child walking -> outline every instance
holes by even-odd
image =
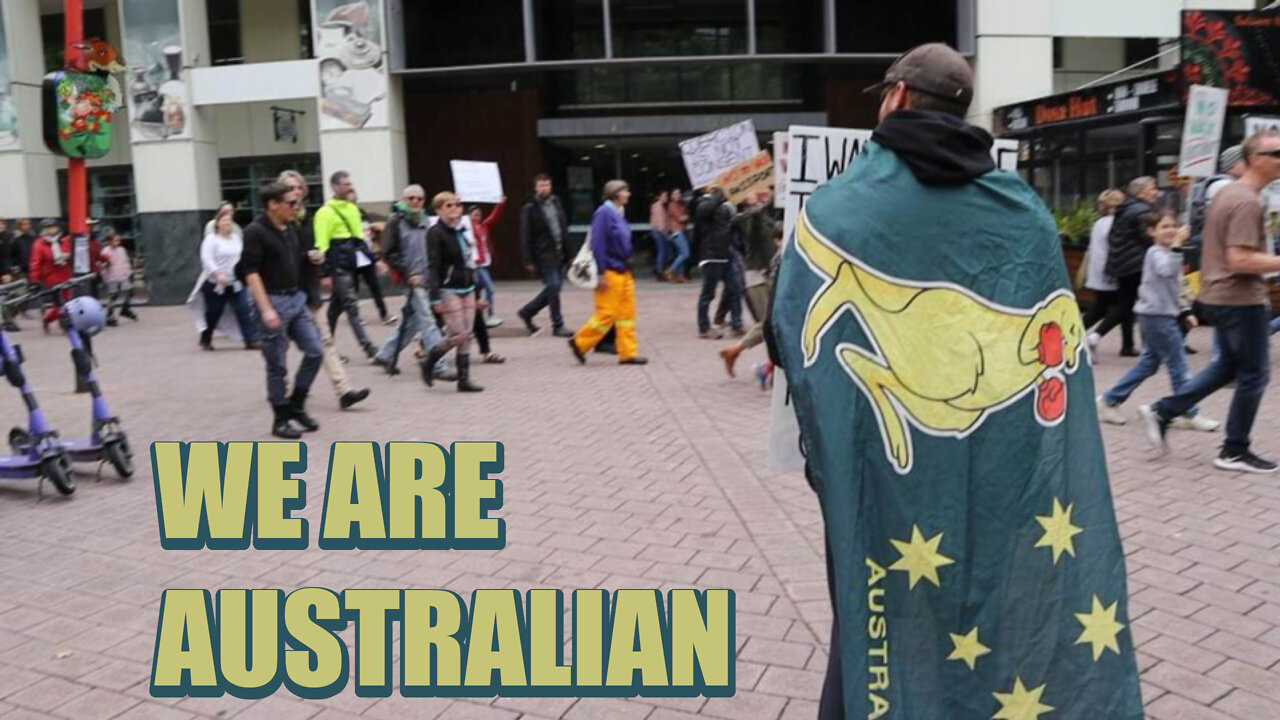
[[[1128,418],[1118,409],[1144,381],[1156,373],[1162,364],[1166,367],[1174,392],[1178,393],[1189,380],[1180,322],[1194,328],[1196,320],[1181,303],[1182,275],[1182,245],[1188,235],[1187,228],[1179,226],[1176,215],[1171,209],[1162,209],[1149,214],[1147,221],[1147,231],[1155,243],[1146,253],[1135,313],[1142,333],[1143,350],[1136,363],[1117,384],[1097,399],[1099,417],[1105,423],[1123,425]],[[1220,423],[1203,415],[1195,407],[1174,423],[1174,427],[1209,432],[1217,430]]]
[[[121,315],[134,321],[138,319],[131,307],[133,288],[131,280],[132,276],[132,264],[127,250],[123,245],[123,238],[112,228],[104,228],[103,234],[108,240],[108,245],[101,253],[102,268],[101,275],[106,287],[108,313],[107,324],[113,326],[118,325],[115,316],[117,309]]]

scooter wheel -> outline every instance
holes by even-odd
[[[121,441],[110,444],[104,447],[104,453],[107,460],[113,467],[121,478],[127,479],[133,475],[134,471],[131,455],[125,442]]]
[[[31,444],[30,435],[26,430],[20,427],[14,427],[10,430],[8,438],[11,449],[18,453],[25,452],[29,449]]]
[[[76,488],[75,482],[70,469],[69,462],[63,457],[53,457],[43,461],[41,465],[41,471],[44,477],[48,478],[60,493],[67,495],[74,493]]]

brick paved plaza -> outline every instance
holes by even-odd
[[[261,356],[237,349],[201,353],[185,308],[143,308],[140,323],[111,330],[97,341],[107,396],[131,433],[140,467],[133,482],[93,481],[92,467],[81,466],[79,491],[67,500],[50,493],[37,502],[34,481],[0,484],[0,718],[268,718],[272,719],[531,718],[673,720],[694,715],[732,720],[814,718],[830,624],[818,506],[800,475],[765,470],[769,399],[748,376],[763,352],[745,356],[737,381],[726,378],[712,344],[695,338],[696,287],[640,283],[640,348],[652,362],[645,368],[618,367],[601,355],[580,369],[560,339],[500,337],[494,345],[510,362],[474,372],[486,393],[464,397],[447,385],[428,391],[414,373],[390,379],[361,362],[345,326],[338,331],[356,383],[374,388],[371,400],[341,414],[322,375],[310,405],[323,428],[309,439],[308,506],[301,514],[317,529],[329,443],[339,440],[410,441],[500,440],[505,444],[504,505],[508,544],[504,551],[372,552],[305,551],[169,552],[160,549],[147,450],[153,440],[268,440]],[[160,595],[165,588],[295,588],[304,586],[447,588],[464,595],[477,588],[729,587],[737,591],[738,693],[731,699],[582,699],[425,700],[356,698],[351,691],[326,702],[302,701],[285,694],[254,702],[232,698],[157,700],[147,694]],[[1134,424],[1105,430],[1113,486],[1128,554],[1132,614],[1149,717],[1161,720],[1280,718],[1280,478],[1223,474],[1210,467],[1218,436],[1176,432],[1172,455],[1155,461]],[[85,434],[90,416],[86,397],[70,394],[72,375],[65,342],[27,323],[19,336],[40,399],[65,437]],[[1260,415],[1254,441],[1261,455],[1280,458],[1280,391],[1272,389]],[[510,321],[534,285],[510,282],[499,287],[498,308]],[[1125,367],[1112,338],[1104,345],[1098,370],[1099,386],[1114,380]],[[5,386],[1,427],[25,422],[18,394]],[[566,291],[566,316],[575,325],[590,312],[587,292]],[[1140,390],[1130,408],[1168,388],[1163,374]],[[1203,406],[1212,417],[1225,418],[1227,394]],[[1195,333],[1192,345],[1207,350],[1208,337]]]

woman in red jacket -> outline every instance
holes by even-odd
[[[505,195],[486,218],[480,208],[474,205],[468,210],[474,235],[475,247],[476,280],[478,289],[482,291],[489,307],[485,311],[485,323],[487,327],[495,327],[501,325],[503,321],[493,316],[493,306],[494,288],[489,270],[492,260],[491,228],[500,219],[507,200]]]
[[[40,224],[41,235],[32,246],[28,278],[31,283],[45,287],[51,287],[70,280],[74,274],[91,274],[97,272],[98,242],[88,237],[88,253],[82,257],[76,257],[71,237],[62,233],[59,220],[49,218]],[[52,301],[42,317],[44,328],[48,332],[49,325],[57,321],[58,303]],[[62,300],[71,298],[69,291]]]

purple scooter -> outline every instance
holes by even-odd
[[[89,340],[90,336],[105,327],[106,314],[100,302],[88,295],[69,298],[59,309],[58,317],[71,346],[71,354],[77,375],[87,386],[92,397],[92,413],[91,434],[88,438],[63,440],[62,444],[70,458],[76,462],[99,462],[98,479],[101,479],[102,464],[110,463],[122,479],[133,476],[132,451],[120,419],[111,413],[97,380]],[[67,282],[41,290],[24,300],[29,301],[53,295],[56,302],[93,279],[92,274],[75,278]],[[32,444],[32,434],[16,427],[11,430],[9,438],[11,447],[17,452],[28,450]]]
[[[0,479],[20,479],[39,478],[38,496],[43,497],[43,480],[48,478],[61,494],[70,495],[76,488],[72,473],[70,458],[56,431],[49,425],[21,368],[22,360],[20,348],[12,343],[6,334],[0,329],[0,370],[12,386],[20,389],[28,411],[28,425],[27,429],[15,428],[11,434],[20,433],[26,439],[21,448],[14,446],[14,455],[0,456]],[[0,286],[0,298],[4,298],[4,306],[19,306],[25,299],[11,301],[7,298],[24,287],[25,283],[19,282]]]

